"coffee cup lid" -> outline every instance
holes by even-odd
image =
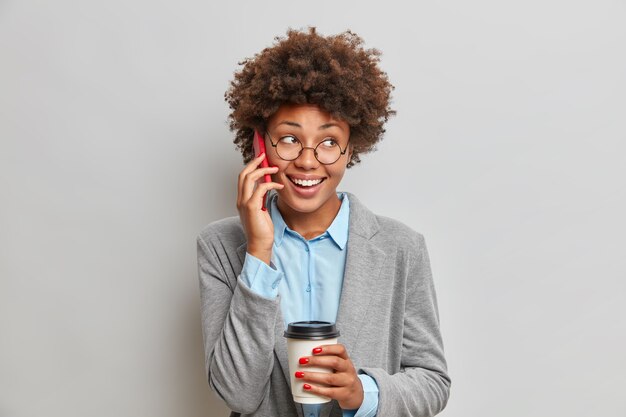
[[[340,334],[336,327],[335,323],[320,321],[301,321],[297,322],[288,323],[288,328],[284,333],[284,337],[296,339],[317,340],[327,339],[339,337]]]

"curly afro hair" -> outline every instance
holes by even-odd
[[[229,116],[230,130],[236,132],[234,142],[242,154],[245,164],[253,159],[252,141],[254,129],[265,131],[267,121],[283,103],[314,104],[327,111],[334,117],[347,122],[351,130],[350,142],[354,148],[347,169],[360,162],[359,154],[375,150],[376,143],[382,139],[385,122],[397,112],[389,108],[391,92],[394,88],[390,83],[386,74],[378,66],[380,51],[373,49],[363,49],[363,39],[349,30],[333,36],[320,36],[314,27],[309,27],[308,32],[288,29],[286,38],[276,37],[274,45],[238,63],[244,67],[235,74],[224,96],[232,111]]]

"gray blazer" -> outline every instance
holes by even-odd
[[[446,407],[451,383],[444,354],[435,290],[428,255],[423,236],[396,220],[373,214],[352,193],[347,193],[350,201],[350,210],[346,265],[337,322],[341,334],[339,342],[344,344],[356,369],[373,377],[379,388],[379,404],[377,417],[434,416]],[[246,252],[246,238],[239,217],[235,216],[213,222],[202,229],[197,240],[202,322],[207,377],[211,387],[233,412],[231,416],[302,416],[301,408],[294,403],[291,395],[286,346],[279,299],[268,299],[254,293],[240,283],[239,278]],[[342,416],[342,411],[335,400],[323,405],[320,417]]]

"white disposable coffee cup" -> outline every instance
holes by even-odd
[[[306,382],[301,379],[295,377],[296,371],[332,373],[332,369],[324,367],[306,366],[300,365],[299,360],[302,357],[312,356],[312,349],[321,345],[336,344],[339,333],[334,323],[318,321],[303,321],[289,323],[287,330],[283,333],[287,341],[288,357],[291,387],[294,402],[306,404],[317,404],[329,402],[330,398],[311,393],[305,390],[303,386]],[[315,385],[325,386],[319,383]]]

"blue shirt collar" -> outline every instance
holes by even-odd
[[[341,206],[339,211],[332,223],[324,234],[328,234],[339,248],[343,250],[347,244],[349,224],[349,201],[346,192],[337,192],[337,196],[341,199]],[[282,216],[277,207],[277,194],[273,194],[271,201],[271,209],[270,207],[271,216],[274,227],[274,242],[277,246],[281,246],[284,235],[287,230],[291,232],[296,233],[287,226]]]

